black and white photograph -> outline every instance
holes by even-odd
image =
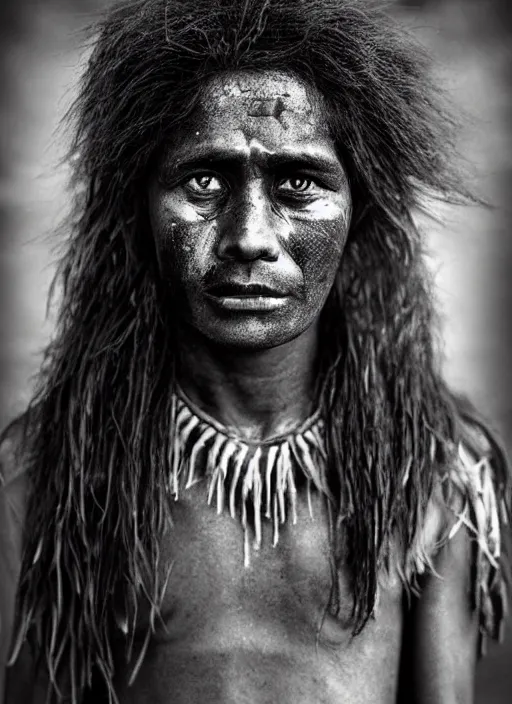
[[[0,704],[509,704],[512,700],[512,322],[512,6],[505,0],[0,0]]]

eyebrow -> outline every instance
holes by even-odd
[[[332,159],[317,153],[303,152],[297,151],[277,154],[265,152],[257,157],[257,161],[265,168],[278,171],[285,168],[306,169],[332,175],[344,174],[343,166],[340,160]],[[170,175],[180,171],[215,165],[235,169],[240,167],[247,162],[248,157],[246,153],[237,153],[230,150],[205,148],[196,150],[190,157],[182,158],[178,157],[174,159],[170,156],[165,159],[162,165],[162,170]]]

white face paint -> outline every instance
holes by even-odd
[[[344,247],[351,217],[351,198],[346,173],[324,118],[321,96],[295,77],[275,72],[264,73],[239,72],[216,76],[205,88],[196,112],[173,136],[163,152],[149,190],[150,217],[163,279],[180,302],[180,312],[185,320],[209,338],[223,344],[257,348],[274,347],[300,335],[317,319],[334,281]]]

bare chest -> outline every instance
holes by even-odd
[[[204,487],[200,483],[181,495],[173,510],[174,525],[161,543],[162,577],[170,566],[170,573],[162,603],[161,615],[134,684],[128,688],[125,671],[119,671],[118,693],[122,702],[181,704],[195,704],[206,700],[215,704],[245,701],[257,704],[273,701],[298,704],[347,700],[362,702],[394,702],[402,627],[402,592],[398,579],[382,588],[378,612],[359,636],[353,638],[349,621],[352,605],[349,575],[340,575],[341,608],[338,618],[331,616],[328,609],[332,580],[327,509],[319,494],[313,494],[311,517],[307,497],[298,495],[296,524],[286,522],[280,526],[279,541],[273,546],[274,528],[269,520],[262,523],[262,542],[258,551],[251,545],[249,564],[244,564],[244,531],[239,521],[207,504]],[[142,613],[139,643],[147,630],[147,614]]]
[[[253,531],[245,533],[239,520],[232,518],[226,510],[220,513],[207,504],[204,486],[200,483],[182,494],[174,506],[173,527],[162,541],[162,580],[166,571],[170,570],[161,610],[163,625],[155,634],[156,641],[197,640],[216,648],[233,647],[239,636],[244,643],[249,639],[268,641],[274,633],[286,633],[288,638],[303,642],[326,641],[339,644],[349,640],[351,634],[350,619],[353,603],[349,572],[333,575],[326,502],[320,494],[313,493],[311,502],[299,492],[296,522],[291,522],[291,515],[279,528],[279,539],[275,544],[275,527],[270,520],[262,520],[261,547],[255,547]],[[381,589],[381,599],[386,605],[385,613],[400,620],[402,591],[399,578],[388,578]],[[340,606],[337,618],[333,618],[328,611],[334,577],[339,580]],[[374,627],[381,621],[377,617]]]
[[[297,522],[281,524],[278,544],[273,545],[274,530],[270,521],[263,521],[261,549],[250,548],[250,564],[244,564],[244,532],[240,522],[208,505],[201,483],[181,495],[173,510],[174,525],[162,543],[162,577],[168,565],[172,567],[162,603],[161,615],[134,684],[128,688],[126,675],[121,669],[117,689],[121,702],[180,704],[194,704],[204,701],[221,704],[245,701],[255,704],[278,701],[288,704],[332,703],[345,700],[371,704],[395,701],[402,623],[402,592],[398,579],[381,590],[380,604],[376,616],[354,639],[349,621],[352,605],[349,575],[341,575],[341,607],[338,619],[330,615],[328,608],[332,582],[329,533],[326,506],[319,494],[314,494],[310,513],[307,498],[298,494]],[[140,643],[143,639],[146,615],[142,615]]]

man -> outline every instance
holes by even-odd
[[[3,451],[6,590],[11,600],[3,615],[4,642],[12,643],[5,699],[9,701],[98,701],[183,703],[210,702],[472,702],[474,662],[485,636],[498,636],[505,602],[501,531],[508,509],[506,465],[498,444],[470,407],[450,392],[438,371],[432,299],[412,213],[426,190],[447,198],[465,198],[450,150],[451,123],[439,106],[417,51],[380,13],[353,1],[275,1],[137,0],[114,9],[103,22],[82,85],[74,147],[77,193],[76,215],[59,275],[63,290],[59,324],[42,369],[38,391],[25,417],[4,433]]]

